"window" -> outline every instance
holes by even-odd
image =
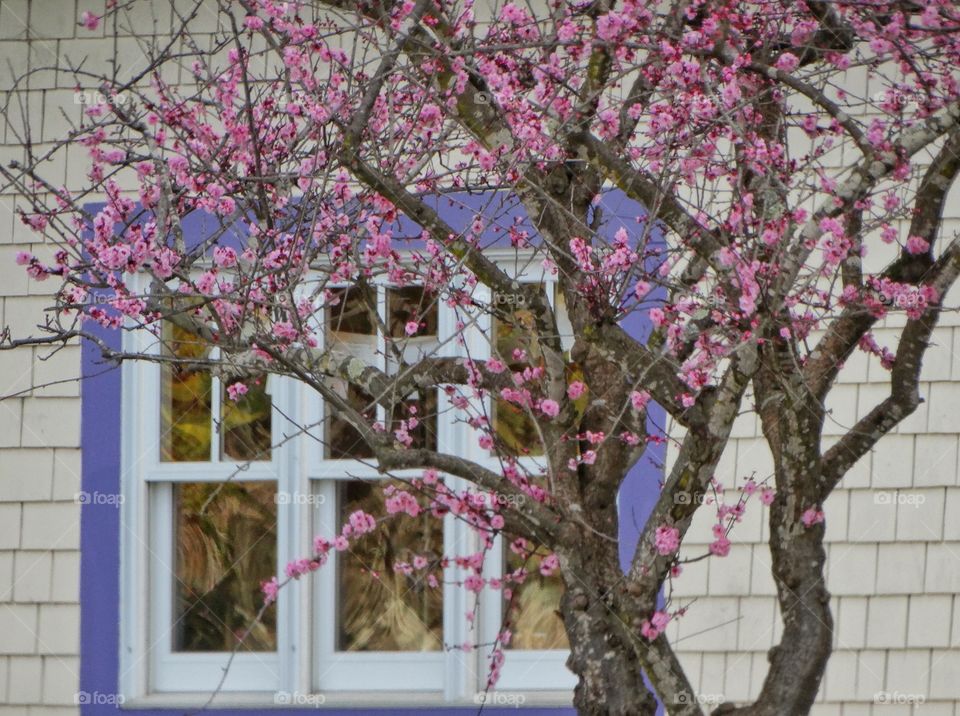
[[[261,703],[273,703],[275,693],[323,694],[328,703],[376,701],[385,695],[411,703],[468,702],[485,687],[488,647],[468,651],[454,647],[467,643],[492,644],[505,616],[515,634],[498,689],[514,691],[547,690],[566,702],[575,679],[565,669],[566,639],[556,611],[562,589],[559,577],[541,577],[531,556],[531,576],[506,599],[503,591],[486,589],[477,598],[455,584],[467,575],[441,557],[475,551],[475,534],[453,518],[408,518],[391,523],[331,557],[325,567],[281,592],[278,601],[264,610],[259,586],[293,559],[310,554],[313,535],[334,536],[348,516],[357,509],[383,515],[384,488],[422,473],[379,475],[361,436],[335,408],[293,381],[261,376],[244,382],[250,390],[231,400],[231,382],[213,377],[203,364],[217,356],[177,327],[167,326],[159,338],[126,336],[140,348],[164,353],[171,363],[124,365],[123,507],[126,529],[122,542],[121,690],[127,698],[192,692],[200,701],[216,688],[229,661],[223,692],[260,692]],[[495,329],[499,355],[522,343],[522,316],[508,326],[503,317],[477,316],[476,324],[458,330],[459,315],[421,287],[375,284],[329,289],[322,313],[324,346],[339,354],[357,356],[391,374],[424,354],[490,356],[487,337]],[[495,467],[497,458],[479,447],[476,434],[455,419],[446,392],[430,388],[399,397],[393,414],[356,386],[332,379],[329,386],[351,405],[417,447],[440,448]],[[518,445],[531,443],[521,416],[504,417],[501,406],[487,404],[501,434]],[[487,563],[488,577],[522,566],[507,544],[498,544]],[[430,567],[407,573],[394,566],[424,558]],[[517,460],[534,467],[539,456],[517,450]],[[518,271],[520,280],[550,281],[541,274],[529,277]],[[473,628],[464,616],[469,610],[478,614]]]

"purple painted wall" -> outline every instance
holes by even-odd
[[[81,600],[80,693],[113,696],[118,690],[119,668],[120,510],[111,504],[90,504],[81,509]],[[120,464],[121,376],[119,368],[103,364],[97,347],[85,341],[82,351],[82,490],[87,493],[118,494],[120,490]],[[620,491],[621,525],[621,562],[625,568],[629,564],[640,530],[658,496],[664,456],[664,446],[651,446],[638,464],[631,470]],[[477,713],[477,707],[439,707],[403,709],[322,709],[322,713],[355,716],[413,715],[428,712],[434,716],[464,716]],[[642,208],[616,192],[605,195],[604,210],[613,231],[621,225],[635,231]],[[143,716],[168,716],[191,713],[182,709],[137,708],[100,703],[81,704],[81,716],[104,716],[128,711]],[[463,225],[463,217],[480,208],[480,197],[473,195],[460,202],[461,209],[449,203],[438,206],[452,226]],[[487,708],[482,712],[491,716],[526,713],[542,716],[570,716],[575,712],[569,708]],[[318,709],[277,709],[209,709],[218,716],[243,716],[265,711],[298,716],[317,713]],[[623,324],[632,335],[643,336],[648,329],[646,317],[634,312]],[[120,333],[98,328],[101,339],[119,349]],[[652,404],[649,417],[652,426],[663,426],[663,409]],[[502,234],[491,238],[492,243],[502,243]],[[503,214],[516,215],[512,208]]]

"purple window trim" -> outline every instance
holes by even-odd
[[[115,505],[92,503],[81,507],[80,601],[81,619],[80,661],[80,694],[94,695],[94,701],[115,695],[119,691],[120,557],[120,509]],[[82,344],[81,427],[82,465],[82,490],[88,494],[118,495],[120,490],[121,372],[118,367],[105,364],[96,345],[86,339]],[[623,569],[628,568],[640,531],[657,499],[665,451],[665,445],[651,445],[641,460],[631,470],[620,489],[620,558]],[[329,708],[291,709],[286,707],[249,709],[210,708],[209,712],[219,716],[248,716],[256,711],[304,716],[318,713],[348,716],[381,716],[388,714],[411,716],[427,712],[434,716],[464,716],[477,713],[477,707],[439,707],[405,708]],[[80,708],[82,716],[103,716],[128,712],[143,716],[170,716],[196,712],[179,708],[142,708],[101,703],[84,703]],[[483,713],[496,716],[530,713],[539,716],[573,716],[573,708],[531,707],[484,708]],[[634,312],[623,323],[630,335],[643,336],[648,328],[646,317]],[[107,345],[120,350],[121,332],[88,325]],[[651,404],[649,419],[652,424],[663,426],[665,416],[661,406]]]

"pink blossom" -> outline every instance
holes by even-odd
[[[556,401],[549,399],[545,399],[540,402],[540,409],[543,414],[551,418],[555,418],[559,413],[559,405]]]
[[[244,395],[248,393],[248,388],[243,382],[234,382],[227,387],[227,391],[229,399],[235,402],[239,400]]]
[[[550,554],[543,558],[540,563],[539,570],[540,574],[544,576],[551,576],[559,567],[559,560],[556,555]]]
[[[254,31],[262,29],[264,25],[263,19],[255,15],[250,14],[246,16],[244,20],[244,25],[249,29]]]
[[[98,28],[100,21],[100,17],[97,15],[89,11],[84,11],[81,15],[79,24],[89,31],[94,31]]]
[[[680,534],[678,528],[662,525],[655,530],[655,543],[657,551],[661,556],[666,556],[676,552],[680,544]]]
[[[714,555],[721,557],[726,557],[729,553],[731,543],[729,539],[725,537],[719,537],[709,545],[709,552]]]
[[[785,72],[791,72],[799,66],[799,60],[796,55],[786,52],[781,55],[777,60],[775,66],[779,69]]]
[[[414,336],[418,332],[419,328],[419,323],[416,321],[408,321],[405,326],[405,333],[409,336]]]
[[[487,368],[491,373],[498,374],[503,372],[506,368],[506,366],[503,362],[496,358],[489,358],[486,363]]]
[[[668,613],[659,610],[653,613],[650,620],[644,620],[640,629],[642,636],[652,641],[658,637],[665,629],[669,622],[671,617]]]
[[[29,264],[33,260],[33,256],[29,252],[23,251],[18,251],[15,256],[15,260],[16,264],[21,266]]]
[[[815,524],[823,523],[824,519],[824,515],[823,511],[818,509],[815,507],[810,507],[805,511],[801,517],[801,520],[805,526],[809,528]]]
[[[919,236],[910,236],[906,243],[905,250],[912,255],[917,255],[926,253],[929,250],[930,246],[929,242]]]
[[[376,519],[371,515],[361,510],[357,510],[350,514],[348,520],[349,524],[352,529],[354,534],[359,535],[365,534],[372,531],[376,528]]]
[[[580,381],[574,381],[567,387],[567,395],[572,400],[577,400],[586,391],[586,387],[584,383]]]
[[[763,505],[768,506],[774,501],[775,493],[773,489],[768,487],[764,487],[761,491],[760,496],[760,500]]]
[[[261,589],[264,595],[265,602],[268,604],[273,603],[277,598],[279,586],[276,576],[267,581],[264,581],[261,585]]]
[[[238,258],[236,250],[230,247],[218,247],[213,250],[213,261],[216,266],[221,267],[231,267],[236,265]]]
[[[631,404],[635,410],[640,411],[644,410],[651,397],[649,393],[645,391],[633,391],[630,395]]]

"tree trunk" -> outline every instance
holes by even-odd
[[[770,667],[759,699],[750,716],[800,716],[809,713],[817,694],[832,648],[833,622],[824,577],[825,553],[822,543],[824,528],[822,523],[797,533],[782,536],[775,534],[770,539],[773,569],[784,628],[781,643],[770,651]],[[775,503],[770,525],[786,523],[783,506]]]
[[[567,667],[579,677],[574,694],[574,705],[581,716],[655,716],[657,707],[656,699],[646,684],[637,650],[642,643],[635,623],[644,609],[643,604],[656,605],[656,595],[647,595],[648,599],[642,600],[627,592],[624,576],[619,568],[618,547],[615,541],[577,531],[570,549],[558,551],[566,589],[559,605],[570,645]],[[615,506],[606,505],[586,518],[613,534],[617,531]]]
[[[570,655],[566,664],[579,678],[574,694],[574,705],[581,716],[654,716],[657,708],[656,700],[644,681],[641,668],[627,624],[623,623],[610,604],[604,599],[589,601],[583,590],[568,587],[561,604],[570,645]]]
[[[809,713],[816,698],[832,647],[833,623],[824,576],[826,556],[823,546],[825,527],[823,523],[804,526],[798,514],[807,505],[815,486],[814,474],[808,474],[804,486],[808,489],[792,494],[781,492],[771,506],[769,543],[773,562],[772,573],[776,584],[783,629],[780,643],[769,652],[770,667],[756,703],[732,712],[744,716],[803,716]],[[798,508],[798,500],[805,501]]]

